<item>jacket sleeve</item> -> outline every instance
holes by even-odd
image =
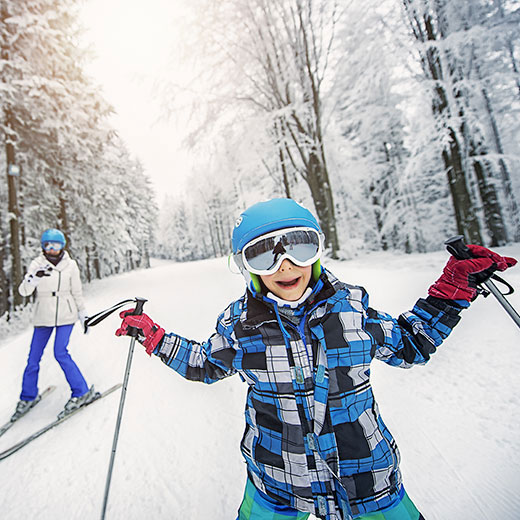
[[[82,285],[80,275],[79,268],[76,261],[72,261],[71,280],[71,293],[75,301],[78,312],[85,311],[85,305],[82,290]]]
[[[419,299],[411,311],[401,314],[397,320],[386,314],[367,307],[366,331],[372,336],[375,345],[373,353],[374,357],[391,365],[408,368],[416,364],[425,364],[436,351],[438,346],[446,339],[460,319],[459,313],[463,308],[468,307],[470,303],[459,301],[443,300],[429,296],[425,299]]]
[[[202,343],[187,339],[174,333],[166,334],[154,352],[163,362],[188,380],[203,382],[209,384],[234,374],[238,372],[233,365],[236,353],[233,329],[226,319],[226,313],[222,313],[218,319],[215,332],[206,342]]]

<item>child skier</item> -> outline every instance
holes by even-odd
[[[442,275],[430,288],[428,297],[417,301],[413,309],[396,319],[369,307],[367,294],[362,287],[345,284],[321,266],[322,242],[320,226],[310,212],[290,199],[275,199],[253,205],[241,214],[233,231],[232,240],[234,258],[247,282],[246,293],[219,316],[214,334],[204,344],[165,331],[145,314],[135,316],[122,311],[123,322],[115,335],[126,335],[130,326],[139,329],[139,338],[148,353],[157,355],[163,362],[189,380],[211,383],[238,372],[249,385],[246,407],[246,429],[241,442],[241,450],[247,464],[248,477],[243,501],[238,512],[238,520],[307,519],[310,513],[322,519],[418,520],[423,518],[404,490],[399,469],[400,456],[395,442],[379,414],[370,383],[370,362],[375,358],[394,366],[405,368],[426,363],[459,320],[459,312],[477,296],[476,283],[486,279],[496,270],[504,270],[517,262],[479,246],[468,246],[476,258],[465,260],[450,259]]]
[[[62,417],[77,408],[91,401],[95,396],[94,387],[89,388],[82,374],[67,350],[69,340],[74,324],[78,318],[83,326],[86,316],[78,265],[65,250],[66,240],[64,234],[59,229],[47,229],[41,236],[42,253],[32,261],[27,272],[18,290],[21,295],[27,297],[36,292],[34,316],[34,330],[27,363],[23,376],[21,396],[11,420],[17,420],[38,402],[38,386],[39,364],[47,343],[54,329],[55,332],[54,354],[63,371],[71,389],[71,397],[58,417]]]

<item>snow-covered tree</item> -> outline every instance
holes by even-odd
[[[251,127],[251,123],[262,121],[261,138],[268,136],[270,141],[261,160],[265,170],[254,169],[247,172],[248,176],[257,178],[262,175],[276,175],[285,195],[291,195],[291,185],[305,184],[308,198],[312,201],[326,237],[326,242],[334,256],[338,250],[334,197],[327,167],[323,131],[323,105],[324,85],[328,71],[328,62],[337,16],[336,2],[321,0],[255,0],[246,3],[235,0],[215,1],[209,0],[197,3],[201,13],[196,30],[191,25],[186,44],[192,52],[196,49],[200,67],[195,83],[204,86],[204,93],[197,98],[198,126],[192,137],[192,142],[215,135],[214,124],[223,129],[224,124]]]
[[[330,127],[338,129],[349,144],[350,155],[345,156],[343,167],[334,172],[346,187],[342,190],[345,195],[340,200],[348,200],[351,206],[362,206],[363,210],[356,215],[358,227],[363,229],[363,238],[369,249],[400,249],[405,251],[420,250],[425,246],[421,231],[421,220],[415,210],[413,197],[403,173],[408,159],[408,154],[404,145],[406,118],[402,110],[406,89],[403,79],[403,62],[402,49],[395,40],[396,16],[392,12],[392,2],[369,1],[363,4],[351,3],[344,10],[338,24],[337,43],[337,59],[334,64],[335,84],[332,94],[336,96],[333,112],[330,117],[337,122]],[[356,175],[356,171],[364,173]]]
[[[196,20],[185,24],[184,44],[191,66],[189,80],[167,92],[174,105],[196,107],[190,113],[188,142],[194,154],[194,172],[186,198],[216,217],[211,253],[220,252],[220,207],[213,196],[223,197],[229,214],[237,215],[247,205],[272,196],[289,196],[314,208],[325,231],[331,237],[327,222],[334,222],[337,244],[342,256],[361,250],[387,248],[416,252],[438,248],[449,234],[464,233],[469,241],[497,245],[517,237],[519,180],[518,111],[520,96],[518,73],[518,12],[509,0],[392,0],[340,3],[317,0],[256,0],[245,4],[234,0],[198,0],[192,3]],[[222,179],[224,170],[233,182],[215,186],[215,179]],[[196,239],[199,225],[187,226]],[[189,220],[188,204],[182,214]],[[200,191],[194,187],[203,178]]]
[[[77,2],[61,0],[3,0],[0,4],[0,40],[1,50],[0,73],[0,130],[4,146],[1,161],[6,172],[17,171],[18,176],[7,175],[7,186],[0,187],[0,197],[9,203],[2,206],[0,222],[0,238],[9,243],[8,258],[0,256],[1,313],[18,306],[22,302],[16,290],[25,267],[39,247],[39,238],[44,228],[57,227],[65,232],[70,250],[80,263],[83,276],[88,279],[147,265],[154,238],[153,225],[157,210],[153,191],[141,165],[131,157],[124,144],[116,135],[108,120],[112,110],[103,98],[99,90],[83,72],[85,53],[78,44]],[[5,280],[9,281],[7,289],[2,285]]]
[[[421,67],[423,78],[423,87],[429,92],[432,112],[436,122],[436,131],[432,139],[441,144],[441,160],[446,173],[456,220],[458,232],[465,235],[468,240],[493,245],[504,244],[509,238],[501,195],[507,197],[511,211],[510,219],[516,219],[515,196],[508,184],[509,175],[500,152],[498,127],[493,128],[493,112],[490,89],[497,91],[505,87],[504,80],[492,86],[488,75],[495,67],[489,67],[494,59],[493,45],[497,49],[502,45],[490,20],[493,15],[493,5],[483,0],[476,1],[458,0],[448,2],[444,0],[402,0],[408,23],[416,43],[417,60]],[[499,188],[499,178],[503,180],[502,195]],[[502,53],[507,49],[507,44],[498,51]]]

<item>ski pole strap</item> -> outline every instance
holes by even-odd
[[[503,297],[514,293],[514,288],[505,280],[501,277],[495,273],[490,277],[493,279],[506,286],[508,290],[508,292],[504,293],[502,293]]]
[[[85,327],[91,327],[96,325],[102,321],[110,315],[122,307],[130,303],[136,303],[137,299],[127,299],[120,302],[107,309],[101,311],[94,315],[87,318],[85,322]]]

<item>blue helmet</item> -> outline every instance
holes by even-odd
[[[257,203],[247,209],[240,215],[235,224],[232,235],[232,247],[234,255],[239,253],[245,245],[255,238],[270,232],[285,228],[294,227],[308,227],[316,229],[321,234],[321,229],[316,219],[310,211],[300,205],[292,199],[284,198],[277,198],[262,202]]]
[[[265,234],[285,228],[300,227],[307,227],[314,228],[321,234],[321,229],[316,219],[311,212],[290,198],[277,198],[262,202],[256,203],[244,211],[236,221],[232,234],[232,247],[235,261],[246,281],[247,286],[256,292],[261,292],[262,289],[258,275],[248,272],[241,261],[239,255],[244,246],[252,240]],[[316,281],[321,273],[321,264],[319,258],[313,265],[313,277]]]
[[[51,228],[44,231],[41,237],[41,246],[43,247],[44,243],[49,242],[57,242],[61,243],[64,248],[66,244],[66,240],[64,234],[60,230]]]

